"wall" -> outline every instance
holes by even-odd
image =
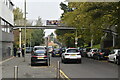
[[[1,17],[7,21],[11,24],[14,25],[14,20],[13,22],[14,19],[12,10],[9,9],[3,2],[3,0],[0,0],[0,17]]]

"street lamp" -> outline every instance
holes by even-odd
[[[77,30],[76,28],[76,32],[75,41],[75,47],[77,48],[78,41]]]
[[[24,46],[25,50],[24,48],[24,53],[26,56],[26,0],[24,0],[24,18],[25,16],[24,21],[25,33],[25,48]],[[25,56],[24,57],[24,63],[25,61]]]

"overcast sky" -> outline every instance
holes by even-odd
[[[66,1],[64,0],[26,0],[27,2],[27,14],[28,12],[27,17],[28,20],[32,20],[36,19],[40,16],[42,19],[43,20],[59,20],[61,15],[63,12],[60,8],[60,3]],[[24,13],[24,0],[12,0],[15,6],[16,7],[17,7],[21,8]],[[50,30],[45,30],[46,34],[46,36],[55,30],[50,29],[52,30],[48,29]]]

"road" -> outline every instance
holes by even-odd
[[[74,63],[65,63],[67,64],[60,63],[61,69],[69,78],[74,79],[76,78],[81,79],[85,78],[90,79],[90,78],[95,80],[98,79],[104,78],[105,80],[109,79],[107,80],[110,80],[111,77],[111,80],[115,80],[112,78],[118,78],[118,66],[116,64],[110,63],[106,61],[100,61],[87,58],[82,58],[82,64]],[[56,66],[55,63],[56,65],[57,61],[60,61],[61,63],[61,59],[59,57],[55,57],[51,59],[53,60],[52,65]]]
[[[60,57],[51,57],[51,65],[50,67],[43,65],[35,66],[31,67],[30,62],[30,54],[27,54],[26,57],[26,61],[24,62],[23,63],[24,59],[23,57],[19,58],[17,57],[3,63],[2,66],[2,74],[3,78],[13,78],[14,76],[14,66],[16,66],[16,64],[19,68],[19,78],[29,78],[29,80],[35,78],[42,78],[46,79],[50,78],[52,79],[56,78],[56,73],[57,61],[60,61],[60,65],[61,69],[71,80],[74,79],[84,79],[89,80],[87,79],[91,80],[89,79],[95,80],[103,78],[106,80],[108,79],[109,80],[114,80],[114,78],[118,78],[118,66],[116,64],[110,63],[106,61],[99,61],[87,58],[82,58],[82,62],[81,64],[73,63],[67,63],[65,64],[61,63],[61,61]]]

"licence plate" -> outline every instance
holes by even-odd
[[[36,59],[43,59],[45,58],[39,57]]]
[[[60,54],[55,54],[58,55]]]
[[[104,56],[107,57],[109,56]]]
[[[76,56],[76,54],[71,54],[71,56]]]

